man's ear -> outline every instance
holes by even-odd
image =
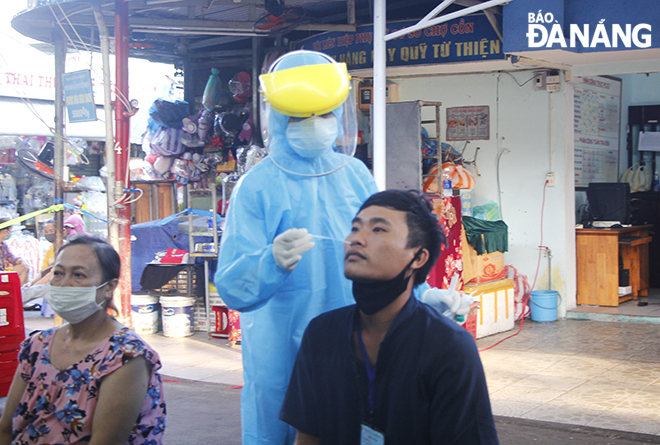
[[[410,267],[415,271],[419,269],[424,266],[429,259],[430,255],[428,250],[424,248],[417,253],[416,258],[413,262]]]

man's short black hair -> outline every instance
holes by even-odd
[[[370,206],[378,206],[406,212],[406,220],[409,233],[406,248],[422,247],[429,251],[429,260],[416,272],[414,286],[423,283],[440,255],[441,247],[446,241],[444,234],[440,227],[436,216],[432,211],[432,205],[429,199],[422,193],[416,190],[388,190],[372,195],[363,203],[358,212]]]

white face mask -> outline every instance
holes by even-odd
[[[287,127],[286,134],[287,139],[290,145],[297,154],[306,158],[319,156],[332,149],[334,143],[337,138],[338,133],[337,120],[334,116],[326,118],[316,116],[311,117],[298,122],[290,122]]]
[[[75,324],[79,323],[103,308],[100,304],[96,303],[96,296],[97,290],[109,283],[106,282],[101,285],[96,287],[79,287],[57,286],[50,286],[50,290],[46,297],[47,302],[51,305],[54,311],[65,320],[71,324]]]

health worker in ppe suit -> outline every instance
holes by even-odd
[[[303,334],[310,320],[323,312],[354,303],[350,285],[343,272],[343,242],[319,238],[313,243],[311,234],[344,240],[350,230],[352,218],[367,197],[378,191],[372,175],[361,161],[352,157],[355,149],[357,126],[354,101],[350,94],[349,76],[346,67],[323,54],[309,51],[296,51],[281,56],[260,79],[265,104],[261,117],[266,125],[268,156],[243,175],[233,190],[223,232],[218,266],[214,280],[221,297],[230,308],[241,311],[242,345],[245,384],[242,391],[242,437],[244,445],[293,443],[295,430],[277,418],[279,413]]]
[[[304,331],[311,319],[324,312],[355,303],[350,282],[344,277],[344,252],[343,241],[350,232],[352,220],[363,202],[378,190],[373,177],[363,163],[353,157],[357,135],[357,123],[354,98],[350,95],[349,78],[346,66],[321,53],[309,51],[297,51],[282,55],[260,79],[263,98],[262,122],[266,123],[268,156],[242,176],[233,190],[222,237],[219,261],[214,281],[221,297],[231,309],[241,311],[242,345],[245,384],[242,393],[242,444],[293,444],[295,429],[277,419]],[[419,300],[429,287],[425,282],[414,289]],[[436,295],[439,304],[447,308]]]

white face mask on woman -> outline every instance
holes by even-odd
[[[103,308],[100,304],[96,303],[96,296],[97,290],[106,285],[110,281],[107,281],[101,285],[96,287],[79,287],[57,286],[50,286],[50,290],[46,298],[47,301],[58,315],[71,324],[75,324],[79,323]]]

